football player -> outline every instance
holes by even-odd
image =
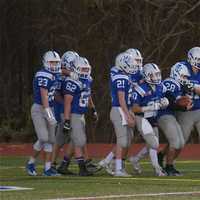
[[[115,66],[111,68],[110,77],[110,82],[112,102],[112,106],[110,114],[110,118],[113,124],[115,131],[117,142],[115,152],[115,169],[114,176],[130,176],[125,170],[123,166],[123,162],[122,160],[126,158],[127,154],[128,147],[130,146],[133,135],[133,129],[135,121],[134,120],[134,116],[129,112],[130,104],[131,87],[130,83],[130,79],[129,75],[133,73],[135,69],[134,68],[134,58],[130,54],[126,53],[120,53],[115,60]]]
[[[79,166],[79,176],[88,176],[93,174],[87,170],[85,161],[84,156],[84,151],[83,149],[86,144],[85,121],[84,115],[88,110],[89,106],[95,113],[96,111],[91,95],[91,89],[92,79],[90,75],[91,71],[91,67],[85,58],[80,57],[75,60],[74,65],[74,71],[78,76],[78,80],[71,79],[70,77],[66,77],[63,84],[62,89],[64,96],[64,123],[63,128],[64,134],[69,135],[69,136],[74,147],[74,151],[75,157]]]
[[[35,161],[41,151],[44,150],[45,156],[45,163],[43,175],[46,176],[57,176],[58,174],[52,170],[51,165],[51,157],[53,145],[55,141],[55,130],[57,122],[54,115],[53,111],[54,97],[55,89],[56,91],[57,82],[55,74],[60,73],[60,57],[58,53],[54,51],[49,51],[44,54],[43,59],[43,68],[36,73],[33,82],[33,93],[34,102],[31,109],[31,115],[38,140],[36,142],[33,146],[34,153],[30,158],[27,164],[26,169],[28,174],[32,176],[36,176],[37,174],[35,167]]]
[[[142,70],[142,65],[143,59],[141,54],[139,50],[134,48],[131,48],[127,50],[124,52],[130,54],[133,58],[133,69],[131,73],[129,75],[130,90],[129,93],[131,93],[132,88],[138,87],[138,83],[140,83],[143,81]],[[114,170],[113,163],[112,161],[115,156],[115,146],[112,151],[104,158],[106,159],[101,160],[98,164],[100,167],[105,168],[108,174],[112,175],[114,174]]]
[[[185,95],[189,96],[190,97],[192,101],[192,105],[191,109],[185,112],[181,111],[177,112],[177,119],[179,122],[181,126],[183,133],[184,138],[186,144],[188,140],[192,130],[195,126],[199,136],[200,139],[200,47],[194,47],[188,51],[188,57],[187,61],[180,62],[187,66],[188,69],[190,74],[189,79],[189,81],[186,81]]]
[[[75,60],[79,58],[79,56],[76,52],[72,51],[66,51],[61,58],[61,64],[62,74],[65,76],[62,76],[60,84],[58,85],[56,98],[57,100],[54,109],[57,117],[57,121],[59,121],[56,132],[56,141],[55,141],[53,153],[52,158],[52,166],[56,171],[56,162],[60,149],[65,145],[63,144],[69,143],[67,148],[64,154],[64,157],[61,163],[57,169],[57,170],[60,174],[67,175],[74,175],[74,173],[69,170],[68,167],[70,163],[71,157],[73,156],[74,152],[74,146],[71,142],[69,137],[65,134],[63,133],[64,113],[63,97],[62,92],[62,85],[66,76],[70,76],[70,78],[74,80],[78,80],[79,76],[78,75],[74,70],[74,66]],[[85,145],[84,149],[84,153],[86,158],[86,163],[87,167],[91,169],[96,170],[96,166],[92,163],[88,156],[87,152],[87,148]],[[94,112],[93,112],[95,119],[96,121],[98,117],[98,116],[96,111]],[[88,62],[85,58],[84,59]]]
[[[175,117],[175,110],[187,110],[191,108],[191,104],[192,102],[188,97],[188,102],[184,105],[177,104],[182,97],[183,89],[185,80],[187,80],[190,75],[190,74],[186,66],[180,62],[181,63],[176,63],[171,69],[170,77],[164,80],[163,83],[166,87],[167,91],[165,96],[169,99],[169,106],[165,109],[160,111],[159,114],[158,125],[166,137],[168,144],[166,152],[166,165],[165,170],[168,176],[179,176],[182,174],[177,170],[175,169],[174,164],[175,159],[176,159],[184,145],[184,139],[182,130],[180,126]],[[161,163],[161,167],[164,167],[162,161]],[[160,158],[161,154],[161,153],[157,154]]]
[[[134,112],[136,116],[136,126],[138,130],[142,135],[147,145],[135,156],[131,156],[129,159],[132,163],[135,169],[139,173],[141,173],[141,169],[139,164],[139,160],[148,154],[149,154],[151,161],[153,167],[157,176],[166,176],[159,165],[157,155],[157,150],[159,146],[159,140],[158,133],[157,120],[158,110],[165,108],[168,104],[168,99],[164,97],[166,89],[161,82],[161,73],[159,68],[156,64],[152,63],[148,63],[143,66],[144,83],[140,84],[140,90],[136,88],[132,95],[132,112]]]

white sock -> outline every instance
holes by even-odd
[[[149,153],[152,165],[154,168],[159,167],[158,159],[157,154],[157,150],[150,148],[149,151]]]
[[[35,158],[31,156],[28,162],[28,164],[32,164],[35,163]]]
[[[134,156],[133,157],[138,161],[146,157],[147,156],[149,151],[147,147],[146,146],[144,147]]]
[[[120,159],[116,159],[115,161],[115,165],[116,171],[121,171],[122,169],[122,160]]]
[[[106,163],[110,163],[114,156],[114,153],[111,151],[106,157],[104,160]]]
[[[46,162],[45,165],[45,171],[49,170],[51,167],[51,162]]]

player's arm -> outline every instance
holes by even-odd
[[[89,100],[89,107],[91,110],[93,117],[96,123],[97,120],[98,122],[98,114],[95,107],[92,97],[90,95]]]
[[[73,96],[69,94],[65,94],[67,95],[64,95],[64,117],[63,132],[66,134],[68,134],[69,130],[71,130],[70,116],[71,116],[71,105],[73,100]]]
[[[49,107],[48,96],[48,90],[46,88],[40,87],[41,98],[42,104],[44,108],[48,108]]]
[[[48,95],[48,90],[46,88],[40,87],[41,99],[43,108],[44,108],[45,113],[45,117],[49,123],[51,125],[55,125],[57,122],[53,113],[50,107],[49,108]]]
[[[64,95],[64,119],[66,120],[70,120],[71,110],[71,104],[73,100],[73,96],[69,94],[65,94],[67,95]]]
[[[200,84],[196,84],[194,87],[194,92],[199,95],[200,95]]]

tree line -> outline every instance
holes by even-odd
[[[107,142],[114,141],[114,135],[109,118],[110,106],[109,81],[109,70],[112,65],[117,54],[129,48],[138,48],[142,53],[144,58],[144,62],[154,62],[161,66],[163,77],[168,76],[170,67],[176,62],[186,58],[186,54],[187,50],[194,46],[200,46],[200,0],[194,0],[104,0],[12,0],[0,0],[1,15],[0,22],[0,66],[1,70],[0,77],[1,92],[0,105],[0,134],[12,132],[33,134],[33,128],[30,116],[30,109],[32,102],[32,81],[34,74],[41,66],[41,57],[46,50],[53,49],[62,54],[68,50],[73,50],[77,52],[88,59],[92,67],[92,75],[94,79],[93,94],[100,117],[100,122],[96,125],[92,124],[88,116],[88,126],[89,142]]]

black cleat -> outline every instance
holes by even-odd
[[[166,166],[165,170],[168,176],[181,176],[184,175],[177,170],[175,168],[173,165],[166,165]]]
[[[62,162],[60,166],[57,168],[57,172],[63,175],[76,175],[76,174],[72,172],[68,169],[69,163],[65,162]]]

